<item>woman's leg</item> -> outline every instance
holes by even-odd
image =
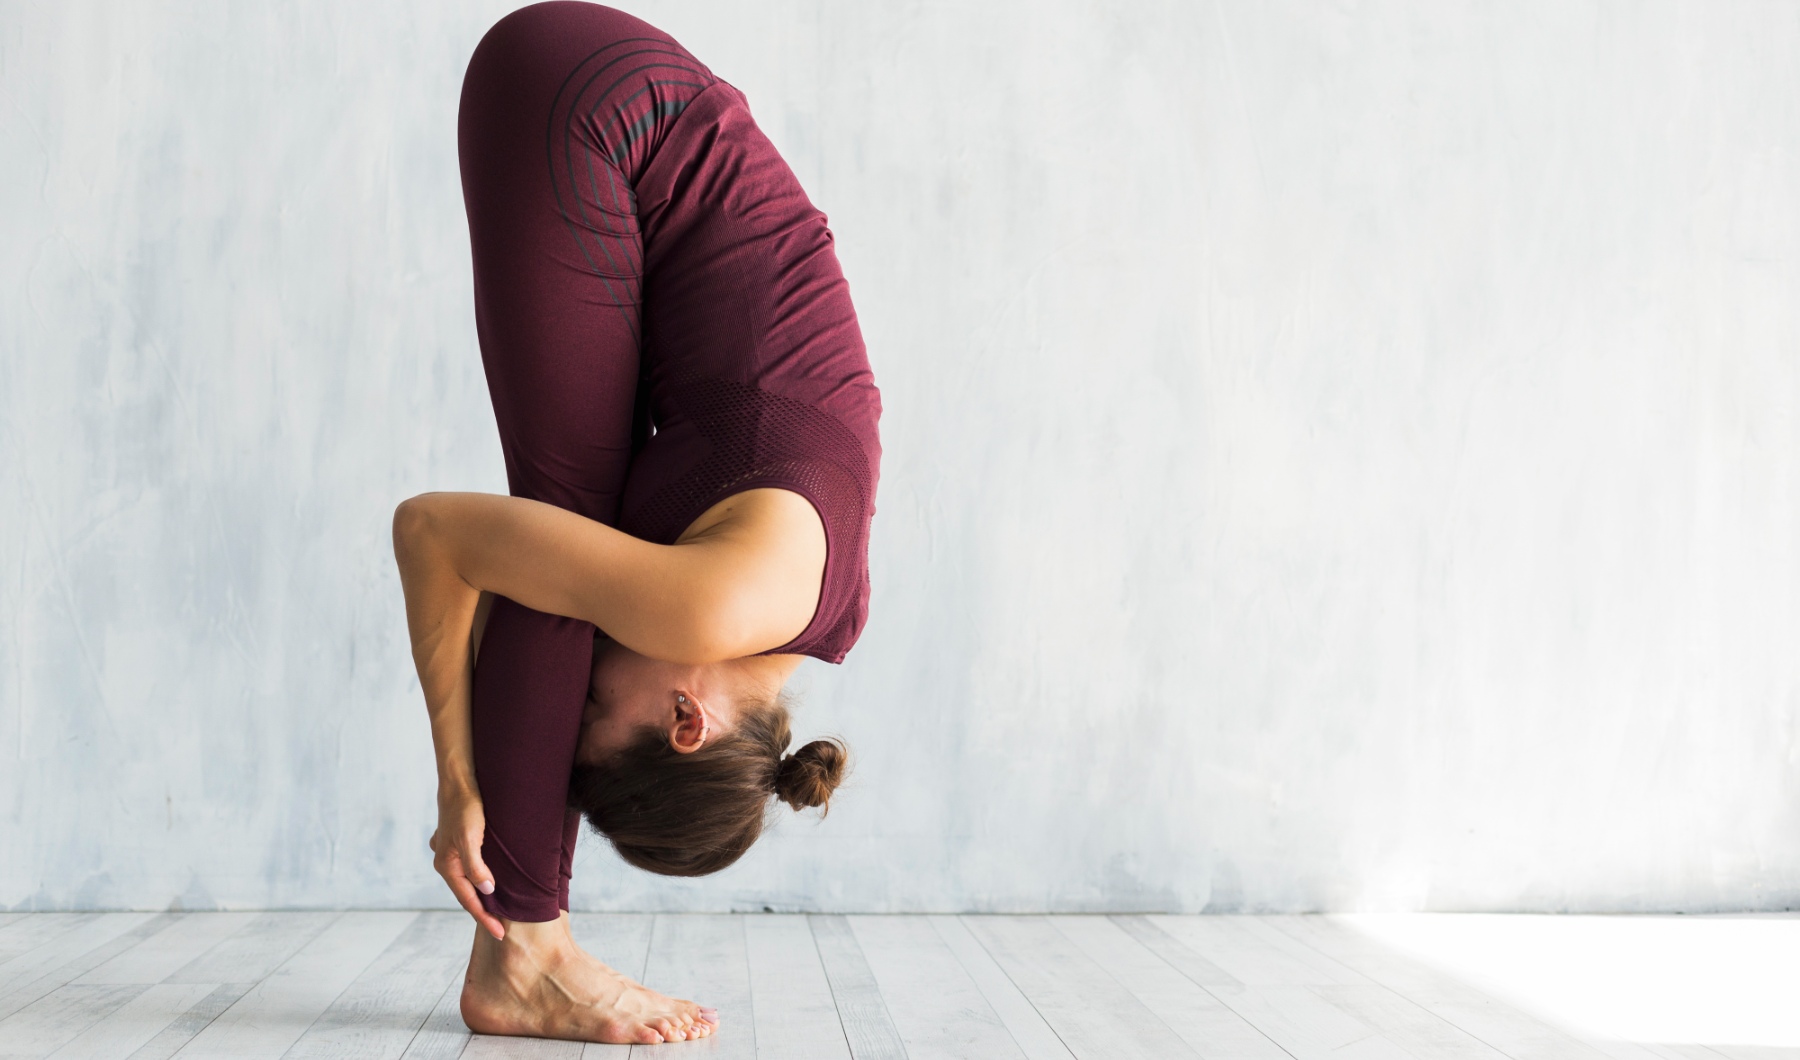
[[[512,492],[614,524],[634,441],[646,428],[633,422],[638,382],[642,250],[630,179],[654,151],[664,129],[712,78],[666,35],[620,12],[587,3],[545,3],[517,11],[492,28],[470,60],[459,113],[459,150],[475,277],[475,307],[481,349]],[[476,771],[488,824],[483,858],[495,876],[495,893],[483,899],[489,910],[509,920],[546,922],[567,907],[569,871],[580,819],[565,804],[593,648],[593,626],[495,600],[475,672],[472,720]]]
[[[477,50],[466,77],[459,121],[459,151],[471,240],[477,329],[512,493],[557,505],[604,522],[613,523],[629,457],[638,361],[636,276],[606,276],[588,268],[556,209],[544,153],[541,88],[518,69],[530,56],[504,47],[514,35],[492,36]],[[588,623],[534,612],[501,597],[490,613],[475,674],[472,719],[476,772],[488,825],[482,856],[495,876],[495,892],[483,899],[489,911],[510,920],[550,922],[566,903],[566,876],[575,835],[565,798],[587,686],[594,631]],[[612,240],[636,241],[635,226]]]
[[[661,125],[681,109],[668,102],[687,74],[658,72],[663,60],[644,51],[686,54],[651,28],[616,11],[584,3],[548,3],[503,18],[478,46],[465,79],[457,130],[471,242],[479,340],[512,491],[613,524],[631,456],[646,430],[637,406],[642,252],[628,172],[634,153],[653,150]],[[594,632],[592,625],[533,611],[497,597],[487,618],[475,674],[472,716],[475,768],[487,820],[483,857],[496,880],[486,908],[510,922],[504,942],[478,930],[462,998],[463,1017],[476,1031],[619,1042],[682,1040],[710,1033],[706,1014],[691,1002],[668,999],[608,970],[574,946],[566,921],[569,874],[579,818],[566,808],[568,785],[589,678]]]

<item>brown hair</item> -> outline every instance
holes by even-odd
[[[570,804],[581,810],[594,830],[606,836],[623,859],[636,867],[664,875],[699,876],[718,871],[735,862],[757,840],[764,826],[768,795],[776,795],[794,809],[824,806],[845,772],[848,750],[838,739],[816,740],[783,757],[791,738],[789,710],[779,702],[743,707],[734,729],[691,753],[675,752],[665,731],[651,726],[641,730],[629,746],[600,765],[576,765],[571,776]]]

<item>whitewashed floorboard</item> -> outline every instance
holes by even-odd
[[[345,913],[282,964],[197,1035],[177,1054],[187,1060],[254,1060],[280,1057],[332,1003],[420,914],[407,912]]]
[[[1730,1058],[1707,1047],[1682,1044],[1645,1043],[1587,1039],[1579,1035],[1572,1035],[1614,1060],[1730,1060]]]
[[[1210,990],[1215,987],[1234,990],[1244,985],[1240,980],[1203,957],[1190,948],[1178,943],[1169,935],[1151,924],[1146,916],[1139,915],[1118,915],[1110,918],[1114,924],[1164,960],[1190,980]]]
[[[17,920],[0,926],[0,969],[15,958],[85,923],[99,918],[104,914],[88,913],[38,913],[34,914],[21,914]]]
[[[253,984],[261,980],[345,914],[335,912],[263,913],[163,980],[179,983]]]
[[[93,969],[74,981],[77,985],[148,984],[160,983],[233,934],[257,920],[255,913],[195,913],[183,915],[135,945]]]
[[[1688,1043],[1655,1043],[1642,1045],[1646,1051],[1663,1060],[1729,1060],[1728,1055],[1712,1047]],[[1612,1055],[1620,1055],[1611,1052],[1606,1046],[1616,1044],[1641,1044],[1639,1043],[1617,1043],[1595,1042],[1593,1044]],[[1634,1056],[1628,1060],[1641,1060],[1641,1057]]]
[[[1410,1060],[1412,1055],[1372,1026],[1322,998],[1312,986],[1263,985],[1241,987],[1235,990],[1212,988],[1221,1001],[1299,1060],[1324,1060],[1328,1058],[1358,1058],[1362,1060]]]
[[[973,916],[962,918],[973,933],[1079,1060],[1171,1060],[1196,1057],[1196,1053],[1157,1015],[1059,933],[1046,917]]]
[[[961,917],[948,915],[935,915],[927,918],[1005,1026],[1013,1039],[1029,1060],[1073,1060],[1073,1055],[1031,1002],[969,930]]]
[[[170,914],[114,913],[102,915],[8,962],[8,972],[0,974],[0,1020],[8,1017],[138,943],[144,937],[153,934],[177,915]]]
[[[174,1055],[194,1037],[253,987],[253,982],[218,984],[169,984],[211,988],[203,999],[179,1015],[146,1043],[130,1055],[130,1060],[167,1060]]]
[[[471,1036],[461,1056],[465,1060],[579,1060],[583,1051],[583,1044],[578,1042],[476,1034]]]
[[[809,921],[849,1049],[855,1060],[905,1060],[906,1050],[846,916],[814,915]]]
[[[444,990],[426,1021],[408,1045],[401,1060],[455,1060],[462,1055],[472,1037],[461,1017],[460,1006],[462,980],[460,976]]]
[[[850,1052],[808,919],[800,915],[752,915],[743,918],[758,1057],[798,1060],[850,1060]]]
[[[1286,1060],[1287,1054],[1276,1043],[1199,984],[1191,980],[1107,917],[1053,917],[1051,923],[1084,953],[1160,1017],[1200,1056],[1213,1060]]]
[[[1367,982],[1361,976],[1316,954],[1295,954],[1285,936],[1279,945],[1251,930],[1246,918],[1152,917],[1140,919],[1148,930],[1132,936],[1175,968],[1198,963],[1210,978],[1215,970],[1231,977],[1236,983],[1209,983],[1208,992],[1287,1053],[1301,1060],[1356,1057],[1365,1060],[1406,1060],[1410,1055],[1375,1027],[1325,1000],[1315,988]]]
[[[403,1054],[450,983],[459,981],[466,964],[473,927],[472,917],[460,912],[422,912],[314,1022],[284,1055],[284,1060],[395,1060]]]
[[[112,1013],[145,989],[141,986],[62,986],[0,1021],[0,1055],[42,1057],[70,1041],[94,1024]]]
[[[1601,1060],[1605,1054],[1570,1035],[1492,998],[1479,990],[1401,954],[1325,916],[1268,917],[1266,922],[1301,942],[1403,996],[1513,1060]]]
[[[142,992],[53,1052],[48,1060],[118,1060],[131,1054],[148,1043],[177,1019],[205,999],[215,988],[210,984],[158,984],[140,987]]]
[[[1367,1025],[1377,1028],[1385,1037],[1413,1055],[1431,1057],[1435,1060],[1508,1060],[1504,1054],[1433,1013],[1383,986],[1372,984],[1312,987],[1323,999]]]
[[[1246,986],[1293,986],[1361,984],[1368,980],[1335,962],[1307,961],[1254,932],[1247,922],[1248,918],[1207,916],[1150,916],[1145,920]]]
[[[742,917],[726,915],[658,915],[655,919],[643,983],[667,996],[691,1000],[719,1010],[721,1025],[710,1037],[681,1045],[678,1055],[752,1059],[758,1054]],[[671,1054],[666,1046],[632,1046],[632,1060],[667,1059]]]
[[[0,964],[0,995],[31,982],[150,920],[153,914],[139,913],[93,915],[72,923],[68,930],[48,932],[31,946]]]
[[[1230,921],[1241,927],[1245,935],[1258,940],[1311,968],[1335,985],[1364,986],[1373,985],[1373,981],[1358,971],[1296,939],[1276,926],[1274,916],[1231,916]],[[1200,919],[1196,917],[1177,918],[1189,921]]]
[[[928,919],[914,916],[851,916],[849,921],[910,1060],[1024,1060],[1025,1055],[975,982]]]
[[[655,916],[648,914],[573,914],[572,932],[578,945],[607,965],[642,983],[643,973]],[[630,1052],[628,1045],[588,1043],[581,1053],[582,1060],[626,1060]]]

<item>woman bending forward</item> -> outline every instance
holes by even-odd
[[[880,402],[826,222],[752,119],[743,97],[662,32],[615,9],[553,1],[507,15],[478,44],[465,79],[459,117],[459,154],[473,255],[477,331],[513,496],[431,493],[400,504],[393,530],[415,660],[429,712],[439,774],[436,868],[479,924],[461,1002],[472,1030],[611,1042],[679,1041],[712,1033],[717,1013],[646,990],[576,948],[567,925],[570,868],[581,814],[634,866],[667,875],[704,875],[733,863],[758,838],[771,794],[797,808],[824,805],[844,767],[843,745],[818,740],[784,756],[791,735],[779,691],[804,655],[839,663],[860,634],[868,610],[867,538],[878,471]]]

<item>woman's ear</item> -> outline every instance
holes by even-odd
[[[704,744],[710,733],[711,721],[704,706],[692,697],[683,692],[676,692],[674,718],[669,733],[670,743],[674,750],[683,754],[698,751]]]

